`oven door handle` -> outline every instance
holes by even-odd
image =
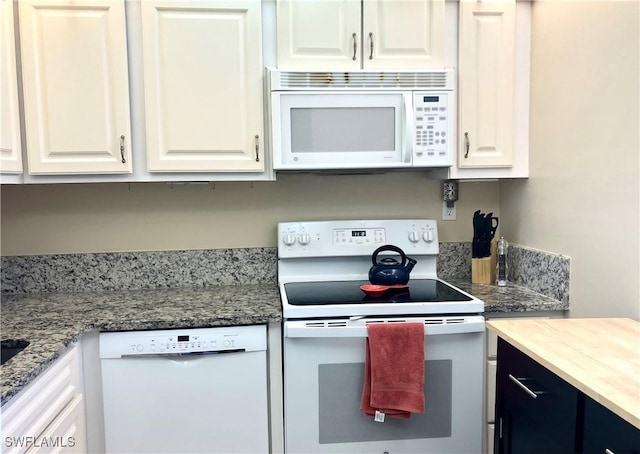
[[[285,322],[284,332],[285,338],[353,338],[355,337],[366,338],[367,334],[366,320],[359,320],[357,324],[351,324],[348,322],[339,325],[334,321],[318,322],[290,321]],[[425,336],[455,334],[484,333],[485,329],[485,323],[483,317],[477,317],[477,320],[472,320],[463,322],[435,324],[425,324]]]

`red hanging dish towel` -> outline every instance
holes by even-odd
[[[366,353],[364,386],[361,401],[361,411],[368,415],[375,415],[377,410],[388,416],[403,418],[409,418],[411,413],[424,413],[424,350],[425,338],[424,323],[376,323],[367,325],[368,335]]]

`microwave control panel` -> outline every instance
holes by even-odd
[[[454,142],[451,129],[453,111],[450,102],[451,94],[440,92],[414,92],[413,97],[414,124],[413,155],[414,165],[452,165],[452,156],[451,147]]]

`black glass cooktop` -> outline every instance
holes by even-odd
[[[369,284],[369,281],[339,281],[317,282],[302,282],[288,283],[284,285],[289,304],[298,306],[311,305],[333,305],[367,303],[411,303],[465,301],[471,301],[472,299],[444,283],[434,279],[418,279],[409,281],[408,288],[402,289],[391,289],[379,296],[371,296],[366,294],[360,289],[360,285]]]

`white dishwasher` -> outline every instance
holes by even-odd
[[[243,452],[264,453],[269,451],[267,386],[266,325],[250,326],[100,333],[100,354],[102,371],[105,427],[105,445],[107,453],[220,453]]]

